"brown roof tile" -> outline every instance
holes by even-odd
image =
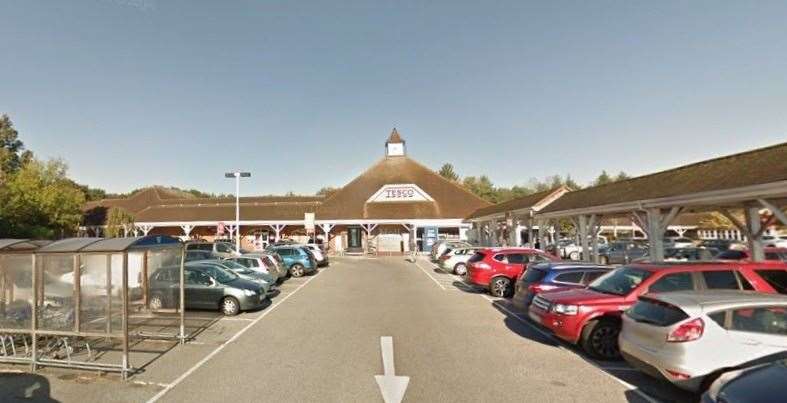
[[[700,193],[776,182],[787,181],[787,142],[772,146],[704,161],[668,170],[595,187],[586,188],[568,193],[541,211],[543,213],[548,213],[637,201]]]
[[[494,215],[507,212],[526,209],[534,207],[549,196],[566,188],[561,187],[535,193],[501,203],[481,208],[475,211],[466,218],[470,219]]]

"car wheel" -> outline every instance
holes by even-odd
[[[605,256],[601,256],[599,259],[600,264],[604,265],[608,265],[609,263],[609,258]]]
[[[581,339],[581,346],[590,355],[595,358],[606,360],[620,359],[620,353],[618,343],[618,336],[620,332],[620,324],[610,320],[600,320],[595,320],[586,325],[582,332]]]
[[[156,311],[164,308],[164,303],[163,298],[159,295],[153,295],[150,300],[149,305],[150,310]]]
[[[511,280],[505,277],[495,277],[490,283],[490,294],[496,297],[509,297],[511,290]]]
[[[580,253],[576,251],[569,253],[569,259],[575,261],[580,260]]]
[[[238,300],[233,297],[225,297],[221,302],[221,310],[224,315],[228,316],[232,316],[237,315],[240,311],[240,306]]]
[[[300,264],[295,264],[290,268],[290,272],[291,276],[296,278],[301,277],[305,274],[304,267]]]
[[[466,274],[467,270],[466,265],[463,263],[458,263],[454,268],[454,274],[458,275],[459,276],[463,276]]]

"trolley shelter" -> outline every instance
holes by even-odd
[[[34,372],[38,366],[49,366],[119,372],[124,379],[134,370],[129,360],[129,341],[149,338],[185,341],[184,293],[184,245],[177,239],[165,235],[127,238],[70,238],[46,244],[36,241],[0,239],[0,362],[29,364]],[[164,303],[150,307],[150,295],[164,296]]]

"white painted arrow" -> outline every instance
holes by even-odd
[[[379,386],[385,403],[401,403],[408,385],[410,377],[404,376],[395,376],[393,344],[392,336],[385,336],[380,339],[384,371],[384,375],[376,375],[375,378]]]

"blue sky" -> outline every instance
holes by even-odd
[[[10,114],[28,147],[42,157],[63,157],[76,181],[118,192],[156,183],[218,192],[233,192],[234,186],[222,173],[239,167],[255,175],[243,185],[242,194],[312,193],[323,186],[342,186],[383,155],[383,142],[394,125],[408,142],[409,155],[434,168],[451,161],[461,175],[488,174],[497,185],[512,185],[555,174],[570,174],[583,183],[591,180],[603,169],[640,174],[787,140],[787,1],[690,1],[467,2],[463,1],[200,1],[108,0],[62,1],[6,0],[0,8],[0,113]]]

